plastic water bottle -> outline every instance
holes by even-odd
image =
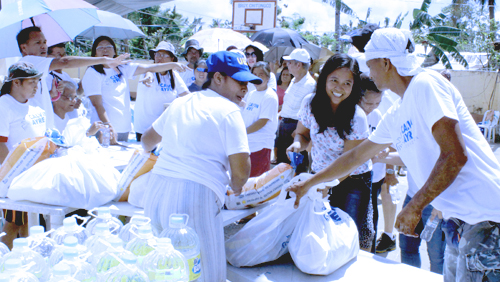
[[[86,240],[90,237],[90,235],[87,230],[83,227],[78,225],[75,217],[68,217],[63,220],[63,226],[57,229],[51,236],[58,245],[62,245],[66,237],[73,236],[77,238],[79,244],[84,244]]]
[[[127,243],[130,241],[134,238],[136,238],[136,236],[133,232],[129,232],[133,227],[136,228],[143,225],[149,225],[151,228],[152,232],[155,237],[158,237],[159,233],[157,229],[153,227],[150,223],[151,219],[142,215],[133,215],[129,223],[124,226],[121,230],[119,234],[119,236],[123,241]]]
[[[105,126],[101,129],[100,129],[102,136],[102,141],[101,146],[105,148],[109,147],[110,143],[111,133],[109,126],[110,125],[103,125]]]
[[[19,282],[38,282],[39,280],[36,276],[31,273],[24,271],[22,267],[22,263],[20,259],[8,259],[5,263],[5,269],[2,276],[3,276],[0,280],[0,281]]]
[[[53,267],[59,263],[63,258],[63,254],[64,250],[71,248],[75,248],[77,249],[79,253],[79,257],[83,259],[88,252],[87,248],[83,245],[78,244],[78,240],[77,238],[73,236],[69,236],[64,239],[64,243],[62,246],[58,245],[52,253],[49,259],[49,267]]]
[[[109,207],[97,207],[98,214],[96,215],[93,213],[96,209],[91,210],[87,213],[95,218],[89,221],[86,227],[90,235],[95,235],[95,228],[98,223],[107,223],[112,234],[118,235],[120,231],[123,226],[123,224],[120,220],[116,218],[111,215]]]
[[[108,224],[104,223],[98,223],[95,228],[96,234],[91,236],[85,243],[85,245],[92,256],[89,260],[92,264],[96,264],[91,260],[98,255],[107,250],[109,245],[107,242],[113,237],[117,237],[114,235],[112,235],[109,229]]]
[[[59,264],[65,264],[69,266],[71,271],[70,275],[74,278],[79,281],[83,281],[88,282],[97,280],[97,276],[94,268],[88,263],[78,257],[78,250],[75,248],[69,249],[64,250],[63,255],[63,259]]]
[[[116,267],[112,269],[110,273],[102,281],[111,282],[147,282],[149,281],[145,273],[136,266],[137,262],[137,258],[134,254],[130,254],[122,257],[121,259],[123,263]]]
[[[47,236],[44,231],[44,226],[32,226],[30,229],[30,236],[28,237],[29,247],[30,248],[41,255],[47,261],[55,249],[57,245],[55,241]]]
[[[46,261],[40,254],[32,250],[28,246],[28,240],[25,238],[18,238],[13,240],[13,247],[12,251],[4,256],[0,268],[1,270],[5,269],[5,262],[10,259],[17,259],[21,260],[22,265],[27,267],[26,271],[31,273],[35,275],[38,279],[43,280],[47,279],[49,273]]]
[[[389,187],[389,191],[393,204],[398,204],[400,202],[401,198],[401,193],[400,193],[398,188],[396,184],[395,186],[391,186]]]
[[[437,227],[441,222],[441,219],[437,216],[436,215],[432,221],[430,217],[429,217],[422,232],[421,231],[420,237],[421,239],[427,241],[428,243],[431,239]]]
[[[133,254],[130,252],[125,250],[123,246],[123,242],[120,238],[116,237],[111,237],[108,242],[110,245],[106,251],[97,256],[94,260],[97,264],[95,265],[98,276],[102,276],[113,268],[120,264],[118,258],[128,255]]]
[[[202,276],[201,269],[200,243],[199,238],[195,231],[186,225],[190,217],[185,214],[172,214],[169,219],[169,228],[164,230],[159,237],[166,237],[171,239],[171,242],[175,249],[179,251],[184,255],[188,262],[189,270],[189,281],[201,281],[197,280]]]
[[[141,263],[143,258],[148,254],[155,249],[156,243],[157,238],[153,235],[151,227],[148,225],[145,225],[138,227],[136,238],[132,239],[126,246],[126,250],[131,252],[138,257],[139,263]],[[131,232],[135,233],[132,229]]]
[[[151,282],[161,281],[174,282],[188,282],[189,280],[188,266],[186,258],[178,251],[174,249],[169,238],[159,238],[157,241],[157,248],[145,257],[142,262],[142,269],[147,275]]]
[[[71,275],[71,268],[66,264],[56,264],[52,270],[51,278],[47,281],[50,282],[78,282],[78,280],[74,279]]]

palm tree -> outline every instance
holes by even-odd
[[[482,6],[483,6],[487,5],[489,10],[489,18],[490,20],[494,20],[495,18],[495,14],[494,16],[495,10],[495,0],[476,0],[476,1],[480,2]]]
[[[323,3],[329,3],[330,5],[335,7],[335,38],[337,43],[336,44],[336,51],[338,52],[340,49],[340,43],[339,39],[340,35],[340,14],[343,13],[355,17],[356,15],[352,9],[348,6],[341,0],[322,0]]]
[[[452,67],[449,59],[445,52],[447,52],[458,62],[465,67],[468,68],[468,63],[456,48],[458,44],[451,36],[460,36],[461,30],[456,28],[442,25],[446,16],[441,13],[435,16],[428,15],[428,10],[432,0],[424,0],[420,9],[414,9],[413,14],[414,22],[410,23],[410,28],[416,35],[416,41],[432,48],[426,60],[423,65],[428,66],[438,62],[440,59],[447,69],[452,69]]]

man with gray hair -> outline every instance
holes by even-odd
[[[282,118],[279,124],[279,130],[276,143],[277,153],[277,163],[283,162],[290,163],[290,161],[287,157],[286,150],[293,142],[292,134],[297,127],[298,119],[298,113],[304,97],[314,91],[316,86],[316,82],[313,77],[309,74],[308,70],[310,65],[310,54],[304,49],[296,49],[288,56],[284,56],[283,59],[287,62],[289,71],[294,77],[286,91],[283,100],[282,111],[281,109],[280,115]]]
[[[372,79],[380,90],[390,89],[401,97],[389,110],[370,137],[355,148],[344,154],[327,168],[319,172],[309,180],[292,185],[289,189],[297,194],[296,205],[309,188],[320,183],[343,177],[393,143],[412,176],[419,190],[397,217],[396,227],[401,233],[416,237],[415,228],[421,218],[422,210],[430,204],[442,212],[447,243],[444,274],[445,281],[498,281],[500,277],[500,208],[500,166],[488,144],[475,124],[458,90],[440,74],[434,71],[420,68],[420,63],[413,51],[414,47],[410,32],[392,28],[375,30],[365,49],[366,58]]]

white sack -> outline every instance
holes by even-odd
[[[150,177],[152,173],[153,172],[149,172],[145,174],[144,174],[133,180],[130,186],[130,193],[128,197],[128,202],[132,205],[137,207],[144,208],[144,195],[147,190]]]

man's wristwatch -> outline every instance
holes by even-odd
[[[394,174],[395,173],[394,169],[387,169],[386,172],[388,174]]]

